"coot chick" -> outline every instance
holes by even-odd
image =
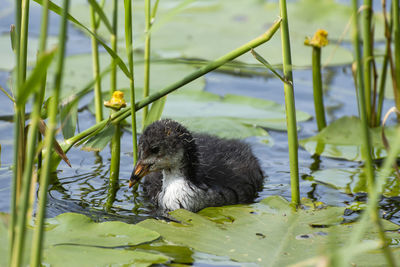
[[[129,187],[131,187],[144,177],[143,189],[147,197],[156,205],[157,209],[163,213],[181,208],[196,212],[206,207],[228,205],[242,203],[249,203],[253,201],[258,191],[262,189],[264,176],[257,159],[252,152],[250,146],[238,140],[230,139],[223,139],[205,134],[193,134],[178,122],[168,119],[163,119],[153,123],[145,129],[139,140],[138,150],[139,158],[130,179]]]

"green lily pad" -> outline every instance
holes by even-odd
[[[148,266],[159,263],[165,263],[169,259],[162,255],[136,251],[109,249],[98,247],[88,247],[65,245],[58,246],[53,246],[46,250],[42,263],[50,263],[54,266],[66,267],[73,266],[142,266]]]
[[[117,246],[130,246],[139,244],[157,239],[159,236],[156,232],[148,231],[137,226],[115,221],[111,222],[95,223],[89,218],[81,214],[71,213],[64,213],[54,218],[47,220],[48,231],[46,233],[46,244],[53,245],[63,243],[72,243],[81,245],[110,247]]]
[[[143,251],[134,251],[127,248],[128,247],[150,242],[159,238],[159,234],[155,232],[136,225],[132,225],[116,221],[112,222],[95,223],[85,215],[73,213],[65,213],[46,221],[45,233],[42,264],[52,266],[123,266],[127,265],[148,266],[155,263],[165,263],[170,258],[158,253],[156,254]],[[25,252],[29,253],[32,233],[32,228],[27,228],[27,236]],[[8,234],[4,229],[4,225],[0,223],[0,236],[2,240],[8,240]],[[0,249],[1,254],[0,258],[7,259],[8,257],[5,250]]]
[[[362,161],[361,149],[362,139],[360,138],[362,135],[362,130],[361,121],[356,117],[342,117],[332,123],[315,136],[306,139],[300,140],[299,144],[310,153],[328,157],[345,159],[353,161]],[[384,158],[387,154],[381,139],[381,129],[379,126],[378,128],[370,129],[370,133],[372,148],[372,155],[374,159]],[[395,137],[395,128],[385,128],[385,133],[390,143]]]
[[[137,225],[159,232],[165,240],[190,247],[197,251],[229,257],[230,259],[241,262],[255,262],[262,266],[287,266],[298,262],[304,259],[312,258],[324,254],[329,254],[332,246],[340,246],[350,235],[356,224],[347,225],[341,224],[344,208],[338,207],[330,207],[323,209],[294,211],[288,202],[280,197],[270,197],[257,204],[209,208],[204,209],[197,214],[184,210],[177,210],[170,213],[172,217],[182,223],[168,222],[152,219],[145,220]],[[378,239],[377,231],[371,227],[362,239],[365,241]],[[389,230],[398,229],[397,225],[384,221],[385,228]],[[374,253],[375,260],[369,263],[382,262],[383,256],[379,253]],[[365,261],[361,260],[360,266],[365,266]]]
[[[338,190],[347,194],[364,193],[368,191],[366,177],[364,172],[362,168],[334,168],[330,169],[327,169],[316,171],[311,174],[312,179],[317,182],[322,183],[325,185],[330,186]],[[383,195],[387,197],[392,197],[400,195],[400,184],[398,180],[394,174],[388,177],[387,185],[384,190]]]
[[[245,123],[247,119],[252,120],[249,124],[257,122],[264,127],[279,130],[286,128],[286,122],[285,107],[272,101],[243,96],[227,94],[223,97],[207,92],[195,93],[179,93],[179,92],[168,97],[164,111],[164,117],[180,118],[193,117],[201,117],[205,118],[220,117],[236,118]],[[298,121],[304,121],[310,119],[310,115],[304,112],[298,112]],[[282,124],[276,127],[278,121]],[[267,123],[271,121],[271,126]]]
[[[218,136],[222,138],[231,138],[244,139],[253,136],[258,136],[262,137],[260,141],[269,142],[270,140],[268,132],[261,128],[252,126],[253,125],[247,125],[233,119],[225,118],[211,118],[193,117],[191,118],[178,118],[177,120],[187,127],[191,131],[199,133],[204,133]]]
[[[212,60],[219,57],[262,34],[279,15],[279,6],[277,2],[268,2],[255,0],[247,1],[234,1],[221,0],[217,1],[204,1],[191,3],[171,17],[170,12],[179,4],[175,1],[164,1],[160,2],[152,31],[152,51],[163,58],[175,58],[182,57]],[[288,12],[293,62],[297,66],[311,66],[311,49],[302,45],[306,36],[312,36],[316,30],[322,28],[327,30],[329,34],[328,38],[332,40],[339,40],[350,20],[352,11],[350,6],[338,3],[332,0],[325,1],[315,0],[302,0],[288,3]],[[323,49],[322,58],[323,64],[335,65],[348,63],[352,62],[352,54],[344,48],[332,43]],[[256,50],[272,64],[280,64],[282,60],[280,37],[278,33],[266,44]],[[133,25],[136,36],[136,48],[142,49],[144,44],[144,2],[135,2],[133,7],[135,20]],[[79,20],[86,25],[90,25],[88,15],[88,5],[82,4],[73,4],[70,12]],[[109,39],[109,32],[106,27],[100,26],[99,33],[104,39]],[[238,60],[248,63],[257,63],[251,55],[245,55]],[[377,14],[375,28],[379,31],[382,27],[382,17]],[[119,16],[119,32],[123,32],[124,25],[123,16]],[[111,17],[111,6],[106,4],[106,13]],[[344,36],[344,40],[350,40],[349,32]],[[125,44],[122,37],[119,41],[122,48]],[[118,7],[123,15],[123,3]],[[377,31],[376,36],[383,37],[382,33]]]
[[[234,95],[228,94],[223,97],[208,92],[188,91],[179,91],[179,90],[167,96],[167,98],[162,117],[174,119],[181,122],[192,131],[213,134],[225,138],[237,138],[241,139],[253,136],[259,136],[264,137],[263,140],[267,140],[268,134],[264,128],[276,130],[286,130],[286,122],[285,107],[272,101],[243,96]],[[301,111],[296,111],[298,123],[312,118],[309,114]],[[137,113],[137,125],[141,125],[141,112]],[[92,102],[89,106],[89,110],[94,114],[95,110]],[[108,114],[107,109],[103,113]]]
[[[42,262],[49,263],[55,266],[115,266],[148,266],[159,263],[165,263],[169,259],[164,256],[145,252],[124,250],[110,249],[95,247],[88,247],[64,245],[54,246],[47,249]]]

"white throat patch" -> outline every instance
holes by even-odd
[[[209,188],[206,190],[201,189],[186,179],[185,179],[183,174],[179,169],[168,171],[163,170],[163,182],[162,189],[158,196],[158,205],[165,211],[170,211],[182,208],[196,212],[208,206],[217,206],[223,203],[224,199],[216,192]]]
[[[188,184],[188,183],[181,172],[177,170],[165,171],[164,169],[163,174],[163,181],[162,190],[159,195],[159,203],[162,208],[168,210],[173,210],[177,209],[182,208],[188,209],[192,200],[194,193]]]

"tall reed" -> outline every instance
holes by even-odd
[[[280,15],[282,19],[281,28],[281,42],[282,46],[283,68],[284,78],[292,84],[284,83],[285,104],[286,110],[286,115],[288,140],[290,167],[292,204],[297,207],[300,202],[299,181],[298,158],[298,148],[297,127],[295,107],[293,83],[292,66],[291,57],[290,42],[288,20],[287,13],[286,0],[279,0],[280,10]]]
[[[37,227],[34,229],[34,233],[32,241],[31,260],[31,266],[39,266],[40,262],[42,248],[43,236],[43,228],[45,213],[45,208],[46,203],[41,202],[47,198],[43,194],[47,195],[47,189],[45,192],[41,186],[40,186],[36,218],[36,223]],[[40,42],[38,54],[40,56],[45,52],[46,48],[47,37],[48,31],[48,19],[49,11],[48,13],[49,0],[44,0],[42,8],[42,16],[40,38]],[[38,99],[35,100],[35,107],[34,112],[39,112],[39,114],[32,113],[31,126],[30,130],[32,134],[33,129],[32,124],[36,129],[39,121],[35,121],[40,118],[40,109],[44,99],[46,86],[46,75],[43,79],[40,90],[37,94]],[[39,141],[42,139],[40,138],[37,140]],[[38,165],[42,163],[39,161]],[[39,133],[39,138],[41,136]],[[41,161],[41,158],[38,160]]]
[[[392,17],[393,29],[394,51],[394,70],[395,74],[393,75],[394,79],[393,83],[396,91],[395,95],[397,95],[396,104],[398,109],[400,109],[400,20],[399,1],[397,0],[392,0]],[[398,116],[398,120],[400,121],[400,116]]]
[[[15,27],[11,27],[11,37],[14,41],[14,45],[13,49],[15,54],[15,59],[16,65],[14,69],[14,73],[15,87],[14,91],[15,93],[15,98],[18,99],[20,94],[20,89],[22,86],[19,69],[20,45],[21,19],[21,1],[17,0],[15,2]],[[10,208],[11,214],[9,232],[9,248],[13,247],[15,236],[15,226],[17,218],[17,200],[19,197],[19,181],[21,180],[22,172],[22,167],[21,163],[16,165],[13,171],[12,187],[11,192],[11,199]],[[18,107],[14,104],[15,113],[14,114],[14,129],[13,142],[14,146],[13,157],[13,162],[15,163],[19,162],[20,146],[20,137],[21,129],[20,124],[24,121],[24,117],[21,117],[21,113]],[[11,252],[10,254],[9,262],[11,262]]]
[[[372,73],[371,67],[373,59],[372,42],[371,22],[372,18],[372,0],[364,0],[362,15],[363,13],[363,59],[364,81],[364,86],[363,88],[365,97],[364,99],[365,103],[366,113],[368,124],[371,124],[372,112],[375,112],[371,108],[372,102],[371,100],[372,82],[371,72]]]
[[[120,165],[120,156],[121,134],[121,127],[119,123],[115,123],[115,131],[112,138],[111,143],[111,155],[109,184],[108,188],[107,199],[105,207],[108,212],[111,208],[115,200],[116,195],[119,185],[118,185]]]
[[[376,190],[380,190],[374,186],[374,170],[372,160],[372,149],[370,137],[368,116],[366,107],[367,105],[365,93],[366,94],[362,78],[362,65],[358,29],[358,0],[353,0],[352,4],[353,8],[353,28],[352,39],[355,52],[356,75],[357,83],[356,81],[358,96],[359,115],[361,120],[362,130],[362,144],[361,149],[362,157],[364,160],[365,165],[364,170],[366,174],[367,180],[368,193],[370,196],[375,195]],[[379,212],[378,207],[376,204],[370,214],[373,223],[378,227],[378,231],[382,242],[386,244],[386,241],[382,226],[379,217]],[[384,244],[383,248],[386,258],[390,266],[393,266],[393,258],[389,248]],[[366,38],[370,38],[370,35],[364,36]],[[366,45],[364,38],[364,46]],[[364,68],[364,74],[366,73]]]
[[[379,126],[381,121],[382,112],[385,93],[386,80],[387,74],[387,69],[390,61],[392,61],[391,44],[392,39],[391,36],[392,34],[393,16],[391,16],[390,22],[387,16],[386,7],[386,1],[382,0],[382,6],[384,22],[384,33],[386,41],[384,58],[383,60],[380,79],[378,95],[378,102],[376,114],[375,127]],[[397,94],[395,94],[395,98],[398,99]],[[395,82],[393,85],[395,91]],[[397,99],[396,102],[397,104]]]
[[[151,36],[150,32],[151,24],[151,1],[149,0],[145,0],[145,40],[144,61],[144,79],[143,96],[144,98],[148,96],[149,95],[150,75],[150,48]],[[142,128],[146,127],[145,126],[146,119],[148,112],[148,106],[147,106],[143,108],[142,115],[143,115],[142,122]]]
[[[112,15],[113,13],[112,22],[112,29],[110,41],[111,43],[111,48],[117,55],[117,51],[118,45],[117,47],[118,27],[118,0],[113,0],[113,4]],[[111,98],[113,93],[117,88],[117,64],[116,59],[112,57],[111,60],[111,65],[110,82],[111,80],[110,89],[110,96]]]
[[[95,37],[91,35],[92,57],[92,61],[93,75],[95,82],[94,88],[94,92],[95,112],[96,122],[103,120],[102,98],[101,95],[101,79],[99,78],[100,68],[99,56],[98,43]],[[96,22],[96,17],[94,8],[91,4],[90,7],[91,27],[94,34],[98,34],[97,33],[98,24]]]
[[[106,209],[110,210],[115,199],[116,193],[118,189],[118,184],[120,165],[120,160],[121,128],[120,124],[121,123],[117,122],[112,124],[115,130],[112,137],[111,144],[111,156],[110,173],[108,193],[106,205]],[[126,103],[123,96],[124,96],[123,92],[119,91],[114,91],[113,95],[110,101],[104,102],[104,105],[112,109],[112,114],[121,109],[121,108],[126,106]]]
[[[327,35],[328,35],[327,31],[323,30],[317,30],[312,39],[306,39],[304,44],[312,47],[312,64],[313,86],[313,91],[315,112],[318,130],[319,131],[326,127],[326,122],[324,106],[323,97],[322,79],[321,70],[321,49],[328,44]]]
[[[40,175],[40,182],[36,226],[33,241],[33,248],[31,262],[31,266],[39,266],[41,261],[41,257],[43,242],[44,220],[46,212],[47,193],[50,176],[50,170],[53,163],[52,160],[52,148],[54,143],[57,124],[57,117],[59,102],[59,97],[61,92],[61,88],[63,73],[65,54],[65,47],[67,36],[67,18],[69,6],[69,0],[64,0],[59,33],[59,45],[57,53],[57,59],[56,70],[52,94],[53,97],[49,107],[48,127],[44,141],[44,145],[46,149],[44,156],[44,163]]]
[[[14,121],[14,156],[13,161],[15,165],[13,175],[11,204],[10,237],[9,247],[13,249],[16,239],[18,238],[16,226],[17,224],[20,205],[19,201],[21,192],[22,179],[24,168],[24,160],[25,152],[24,144],[25,113],[25,107],[21,105],[14,105],[15,110]],[[16,57],[15,75],[15,100],[19,99],[20,95],[23,93],[21,89],[26,77],[27,45],[28,40],[27,39],[29,15],[29,1],[25,0],[21,1],[16,0],[15,3],[15,30],[11,33],[15,43],[14,50]],[[13,256],[10,252],[10,264],[13,260]]]
[[[136,111],[134,103],[135,103],[134,75],[133,52],[133,48],[132,44],[133,42],[132,33],[133,35],[132,26],[132,8],[130,0],[124,0],[125,12],[125,32],[126,48],[128,60],[129,70],[130,91],[131,111],[131,124],[132,130],[133,158],[134,164],[136,164],[137,158],[137,136]]]
[[[115,126],[115,130],[113,136],[111,140],[111,160],[109,176],[109,184],[106,204],[105,205],[106,210],[110,210],[112,206],[115,199],[116,193],[118,189],[118,183],[120,166],[120,143],[121,133],[120,124],[116,122]],[[118,0],[113,0],[113,12],[111,38],[111,48],[117,55],[117,41],[118,19]],[[117,90],[117,66],[116,61],[112,56],[111,61],[111,79],[110,90],[111,98],[110,102],[113,102],[113,100],[118,101],[119,92],[115,90]],[[116,111],[112,108],[110,112],[113,115]],[[107,106],[106,102],[104,106]],[[119,106],[118,110],[121,108]]]

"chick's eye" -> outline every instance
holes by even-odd
[[[153,154],[157,154],[160,150],[161,149],[157,146],[154,146],[150,148],[150,152]]]

